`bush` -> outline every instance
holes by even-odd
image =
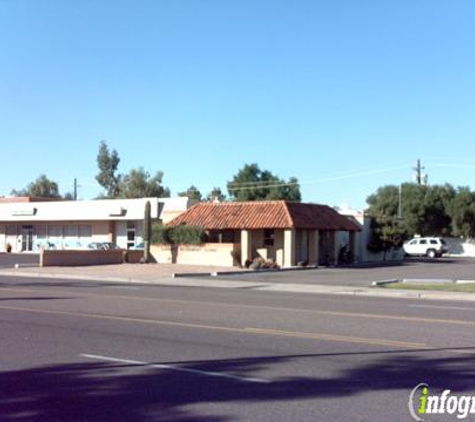
[[[171,243],[168,234],[168,228],[165,227],[161,224],[156,224],[152,226],[152,232],[151,243],[154,244],[167,244]]]
[[[182,225],[178,226],[172,227],[169,230],[169,238],[171,241],[171,243],[178,244],[186,244],[199,245],[205,242],[206,238],[206,234],[204,230],[200,227]]]
[[[152,226],[152,244],[186,244],[199,245],[205,242],[206,238],[206,232],[200,227],[182,225],[173,227],[166,227],[160,224]]]

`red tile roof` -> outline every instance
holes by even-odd
[[[197,204],[168,223],[169,227],[183,224],[202,227],[207,230],[246,229],[304,229],[350,231],[360,231],[360,226],[341,215],[329,206],[324,205],[279,201],[255,201],[251,202],[236,202],[214,203],[206,202]]]

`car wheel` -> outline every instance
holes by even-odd
[[[431,249],[427,251],[427,256],[432,259],[436,257],[436,255],[437,255],[435,250]]]

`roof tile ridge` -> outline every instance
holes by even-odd
[[[259,199],[260,200],[250,201],[245,201],[245,203],[250,205],[255,204],[263,204],[267,205],[276,201],[273,200]]]
[[[295,228],[295,224],[293,220],[292,216],[289,209],[289,204],[287,201],[283,200],[280,201],[283,207],[287,217],[290,223],[290,227]]]
[[[235,204],[235,202],[227,202],[229,201],[223,202],[218,202],[206,201],[202,201],[204,202],[200,202],[197,204],[195,205],[200,205],[212,208],[216,207],[227,206],[231,206]]]
[[[199,203],[196,203],[192,205],[186,210],[181,214],[179,215],[182,215],[187,212],[194,209],[195,208],[199,207],[204,205],[206,203],[201,202],[197,202]]]

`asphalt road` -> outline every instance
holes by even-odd
[[[454,394],[475,394],[475,306],[470,303],[272,293],[240,289],[223,289],[145,286],[98,282],[0,278],[0,421],[7,421],[311,421],[411,421],[407,403],[411,389],[421,382],[428,383],[432,392],[450,388]],[[456,420],[456,416],[437,416],[426,420]]]

